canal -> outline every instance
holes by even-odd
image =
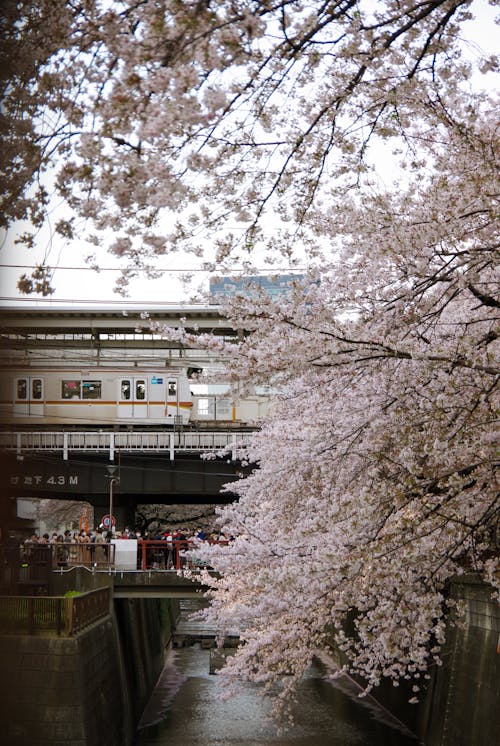
[[[358,697],[354,685],[347,679],[343,682],[333,681],[327,675],[332,672],[320,661],[314,664],[300,685],[297,701],[293,708],[294,726],[283,733],[279,733],[275,722],[270,719],[270,703],[261,697],[256,686],[246,685],[240,694],[228,700],[221,699],[218,677],[210,673],[210,651],[197,646],[170,649],[165,667],[150,702],[143,715],[134,746],[418,746],[418,742],[372,700]]]

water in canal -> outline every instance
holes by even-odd
[[[293,710],[295,725],[284,733],[278,733],[276,723],[269,719],[270,704],[259,695],[257,687],[248,684],[239,696],[225,701],[219,698],[218,676],[209,674],[210,651],[195,646],[171,650],[168,655],[166,665],[150,703],[143,716],[135,744],[141,746],[415,746],[419,743],[397,726],[382,709],[378,709],[365,699],[360,700],[349,686],[336,684],[327,679],[328,670],[320,663],[314,665],[301,684],[298,701]]]

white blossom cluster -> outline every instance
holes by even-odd
[[[496,134],[487,116],[462,133],[446,123],[438,142],[428,143],[436,169],[426,180],[417,179],[398,195],[378,195],[346,206],[342,218],[331,217],[343,234],[344,248],[337,260],[297,283],[288,301],[240,295],[229,300],[226,312],[247,336],[237,345],[217,346],[230,357],[228,372],[239,391],[258,382],[270,384],[280,391],[271,417],[238,456],[256,469],[238,483],[239,502],[222,510],[221,521],[225,534],[237,537],[229,547],[206,551],[206,558],[222,577],[211,581],[214,601],[207,615],[225,629],[243,629],[244,643],[222,673],[231,683],[243,675],[273,687],[278,678],[284,680],[283,703],[317,651],[333,644],[346,653],[351,671],[362,676],[371,688],[384,678],[412,680],[416,697],[431,665],[439,665],[446,622],[450,617],[449,579],[465,572],[476,572],[498,589],[498,415],[499,343],[498,248]]]
[[[464,57],[463,26],[474,17],[474,3],[467,0],[275,0],[6,0],[2,8],[2,227],[26,218],[37,229],[47,220],[51,199],[44,180],[49,169],[57,169],[56,193],[71,209],[55,229],[65,240],[74,235],[76,216],[87,220],[96,245],[110,230],[126,276],[160,255],[186,247],[222,272],[236,262],[286,261],[292,268],[299,259],[306,270],[287,300],[235,295],[226,311],[243,337],[232,345],[214,337],[190,338],[182,329],[170,332],[177,340],[205,346],[229,358],[228,375],[238,393],[262,382],[278,391],[272,417],[237,455],[256,470],[238,483],[239,501],[222,512],[223,532],[236,538],[227,548],[207,549],[207,559],[222,575],[213,585],[210,614],[221,627],[241,629],[244,642],[223,670],[229,682],[242,676],[271,686],[283,678],[282,702],[318,650],[334,643],[346,653],[350,669],[374,686],[383,678],[412,679],[416,694],[430,664],[438,663],[448,611],[447,583],[454,574],[473,571],[498,586],[498,296],[498,108],[493,95],[472,84],[473,76],[498,69],[493,57]],[[388,174],[373,171],[375,145],[384,145]],[[46,289],[43,266],[33,279]]]
[[[461,54],[462,25],[473,17],[469,0],[336,0],[332,2],[292,0],[140,0],[5,0],[0,15],[2,178],[0,228],[22,219],[32,225],[18,240],[32,246],[42,225],[52,225],[51,209],[63,200],[70,209],[53,226],[59,241],[84,237],[91,246],[105,242],[123,263],[122,292],[138,267],[163,254],[181,248],[207,259],[219,271],[233,260],[249,261],[257,248],[260,261],[303,261],[304,250],[317,257],[335,237],[325,235],[325,218],[340,219],[345,199],[370,185],[372,145],[383,140],[393,143],[401,169],[419,161],[418,144],[432,135],[421,123],[434,108],[461,126],[464,108],[479,117],[482,103],[469,97],[468,79],[474,70],[492,71],[496,60],[479,55],[474,66]],[[23,291],[42,287],[45,276],[24,282]]]

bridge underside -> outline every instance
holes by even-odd
[[[130,573],[123,571],[113,576],[113,598],[169,598],[182,599],[200,596],[207,589],[198,582],[181,577],[174,573],[160,573],[156,572]]]
[[[221,492],[224,484],[237,481],[244,473],[239,463],[222,459],[206,460],[195,454],[180,455],[173,461],[165,454],[129,454],[121,453],[115,462],[116,470],[113,476],[120,479],[113,483],[114,502],[115,506],[132,507],[139,503],[172,504],[225,503],[233,501],[236,497],[233,492]],[[15,454],[2,453],[0,465],[0,494],[5,498],[26,497],[49,498],[88,501],[96,507],[108,505],[110,488],[109,471],[109,459],[103,454],[74,454],[65,461],[57,453],[45,452],[23,455],[21,461]]]

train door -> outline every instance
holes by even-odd
[[[147,418],[148,414],[147,381],[146,377],[121,377],[119,383],[119,390],[118,413],[119,418],[133,418],[131,419]]]
[[[169,379],[167,383],[166,393],[165,412],[168,419],[172,418],[173,423],[173,418],[179,416],[179,392],[178,381],[175,379]]]
[[[20,377],[15,379],[14,406],[14,415],[21,416],[42,416],[44,413],[44,379],[39,377]]]

